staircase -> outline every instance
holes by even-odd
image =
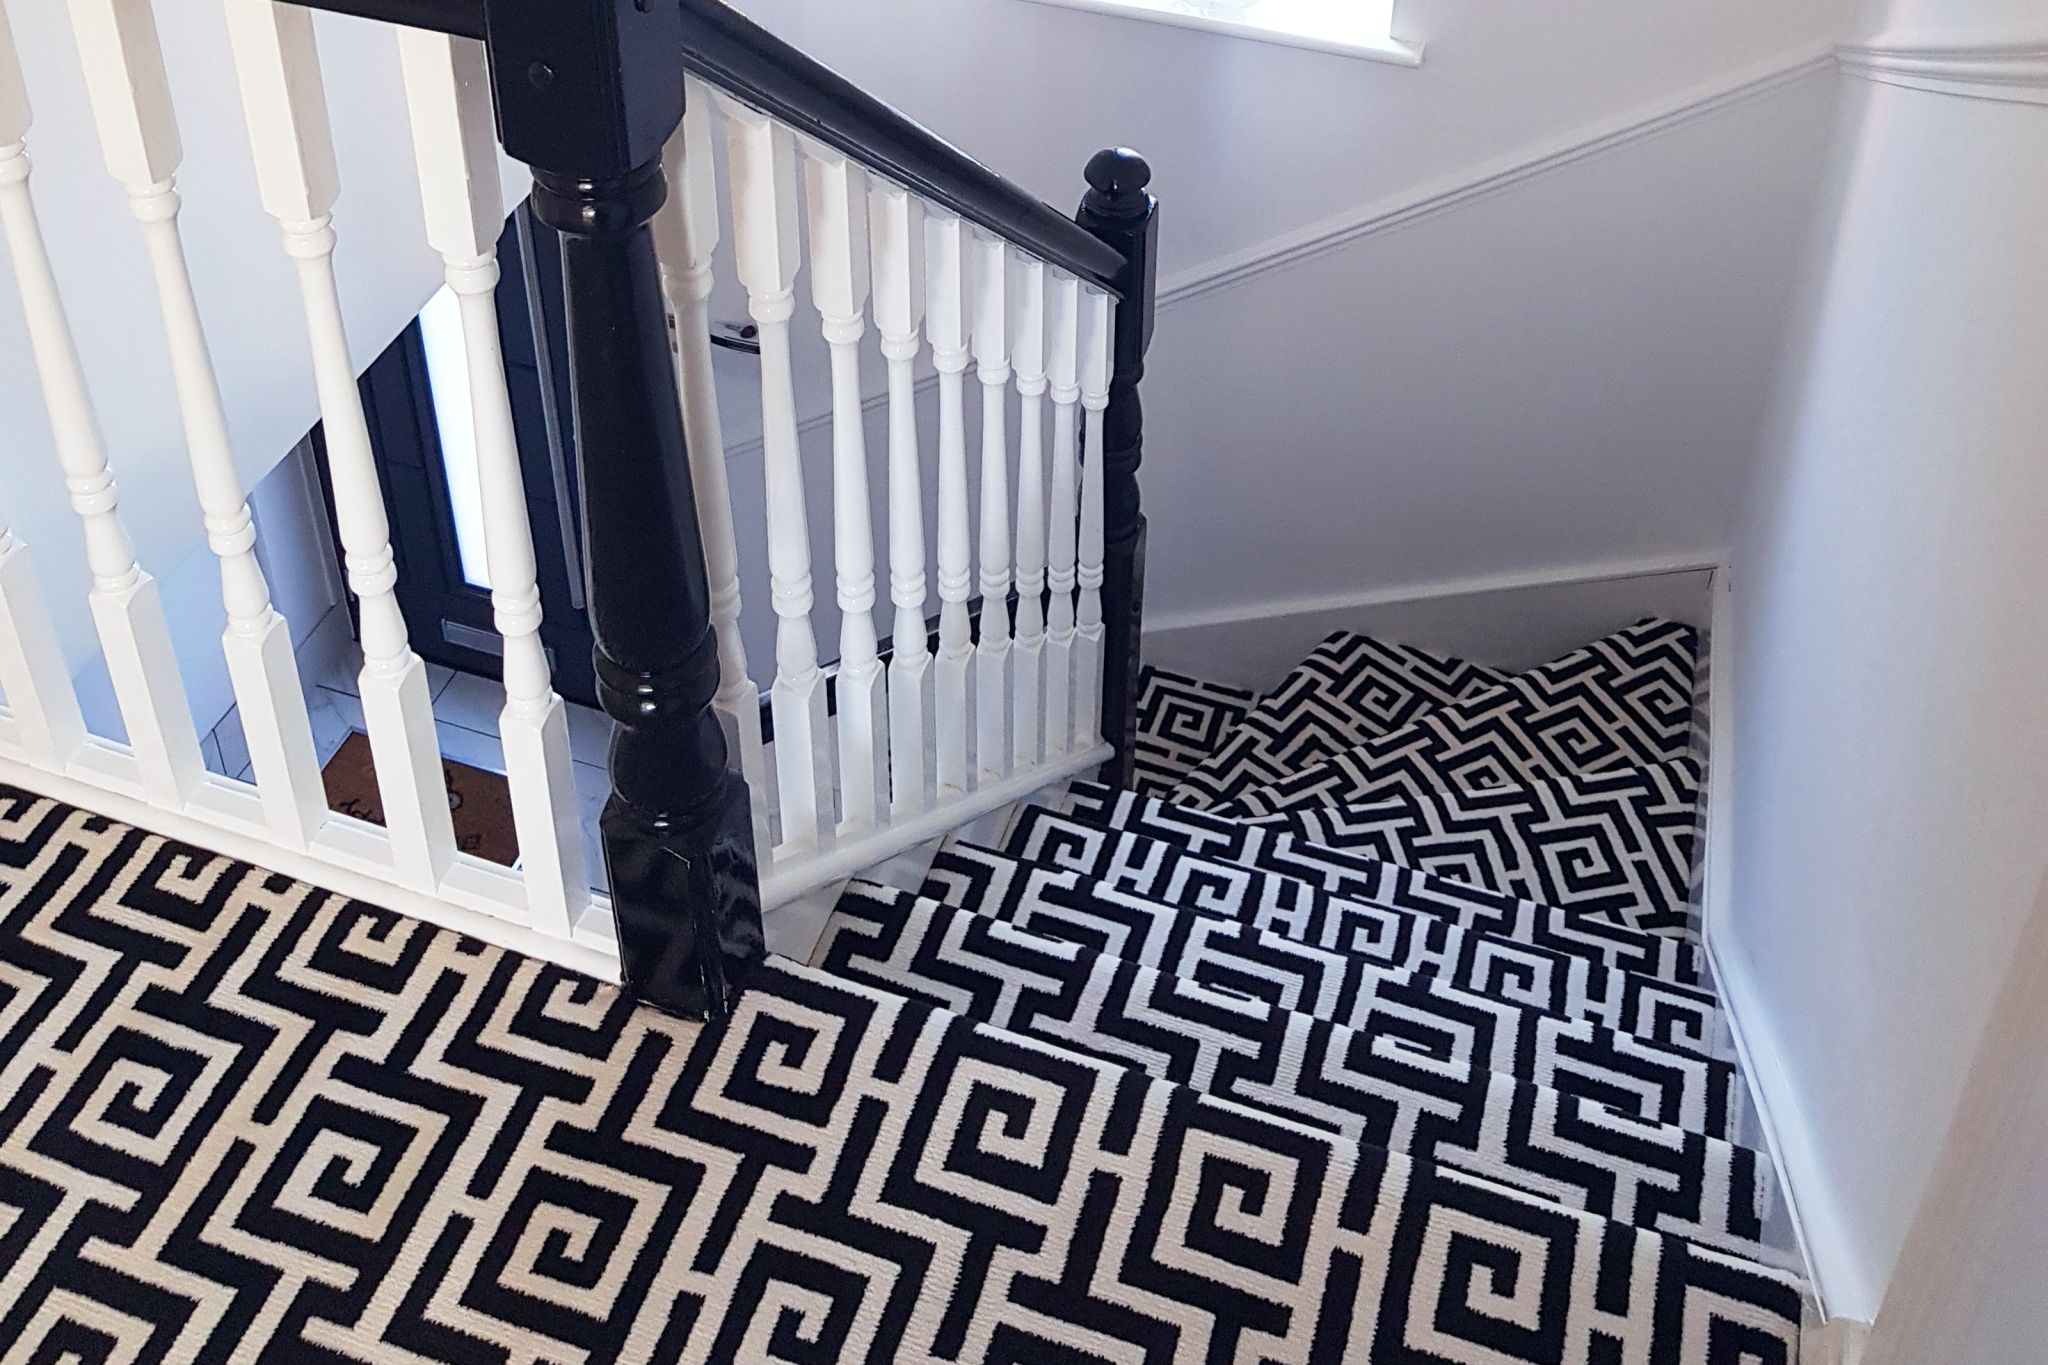
[[[1738,1140],[1744,1084],[1717,1046],[1718,1016],[1687,898],[1698,790],[1694,630],[1648,620],[1514,677],[1360,637],[1333,636],[1265,698],[1152,672],[1142,686],[1140,776],[1131,790],[1077,782],[1017,809],[994,838],[947,840],[918,887],[849,883],[807,963],[771,956],[722,1023],[683,1022],[562,970],[15,791],[0,836],[0,961],[28,986],[3,1011],[10,1101],[1,1149],[1,1336],[30,1346],[178,1340],[196,1359],[301,1346],[353,1360],[1787,1362],[1797,1359],[1803,1288],[1769,1222],[1776,1200],[1770,1161]]]

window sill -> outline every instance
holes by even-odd
[[[1198,11],[1190,0],[1031,0],[1038,3],[1142,21],[1148,21],[1316,51],[1419,68],[1423,57],[1423,46],[1388,37],[1342,34],[1340,26],[1291,25],[1284,19],[1261,21],[1261,8],[1280,8],[1271,0],[1254,0],[1244,7],[1243,17],[1225,17],[1219,13]]]

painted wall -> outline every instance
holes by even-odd
[[[2048,870],[2048,611],[2040,589],[2048,571],[2048,239],[2048,108],[1848,81],[1831,171],[1840,205],[1813,251],[1814,270],[1764,464],[1731,556],[1733,681],[1716,763],[1725,752],[1733,806],[1718,812],[1727,882],[1713,933],[1733,1006],[1746,1022],[1829,1309],[1869,1322],[1883,1297],[2025,919]],[[2038,1298],[2048,1264],[2010,1267]]]
[[[2037,1365],[2048,1333],[2048,1309],[2040,1298],[2048,1272],[2048,1223],[2040,1215],[2048,1206],[2048,885],[2044,883],[1969,1074],[1961,1106],[1900,1262],[1895,1289],[1887,1297],[1863,1365],[1917,1365],[1932,1361],[1967,1361],[1974,1365]]]
[[[1663,97],[1839,37],[1856,0],[1820,0],[1792,6],[1765,0],[1683,0],[1647,6],[1623,0],[1565,0],[1543,5],[1501,5],[1495,0],[1396,0],[1395,32],[1428,48],[1420,70],[1014,0],[739,0],[738,8],[1054,204],[1078,200],[1081,168],[1095,149],[1118,142],[1146,151],[1171,210],[1162,274],[1165,279],[1373,201],[1634,111]]]

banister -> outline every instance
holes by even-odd
[[[485,37],[485,0],[291,0],[303,8],[325,11],[480,40]]]
[[[1006,239],[1048,263],[1120,297],[1125,258],[1118,251],[1052,207],[718,0],[680,0],[684,21],[683,59],[686,69],[796,130],[848,155],[878,175]]]
[[[1125,260],[1120,252],[1043,201],[718,0],[679,0],[683,20],[681,60],[685,69],[798,131],[843,153],[884,178],[1011,242],[1047,263],[1122,298]],[[486,37],[484,0],[294,0],[303,6],[479,39]]]

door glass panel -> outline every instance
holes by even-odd
[[[439,440],[439,447],[451,504],[461,570],[467,584],[487,591],[491,585],[484,544],[484,524],[476,438],[465,345],[462,332],[459,301],[445,286],[435,294],[418,316]]]

